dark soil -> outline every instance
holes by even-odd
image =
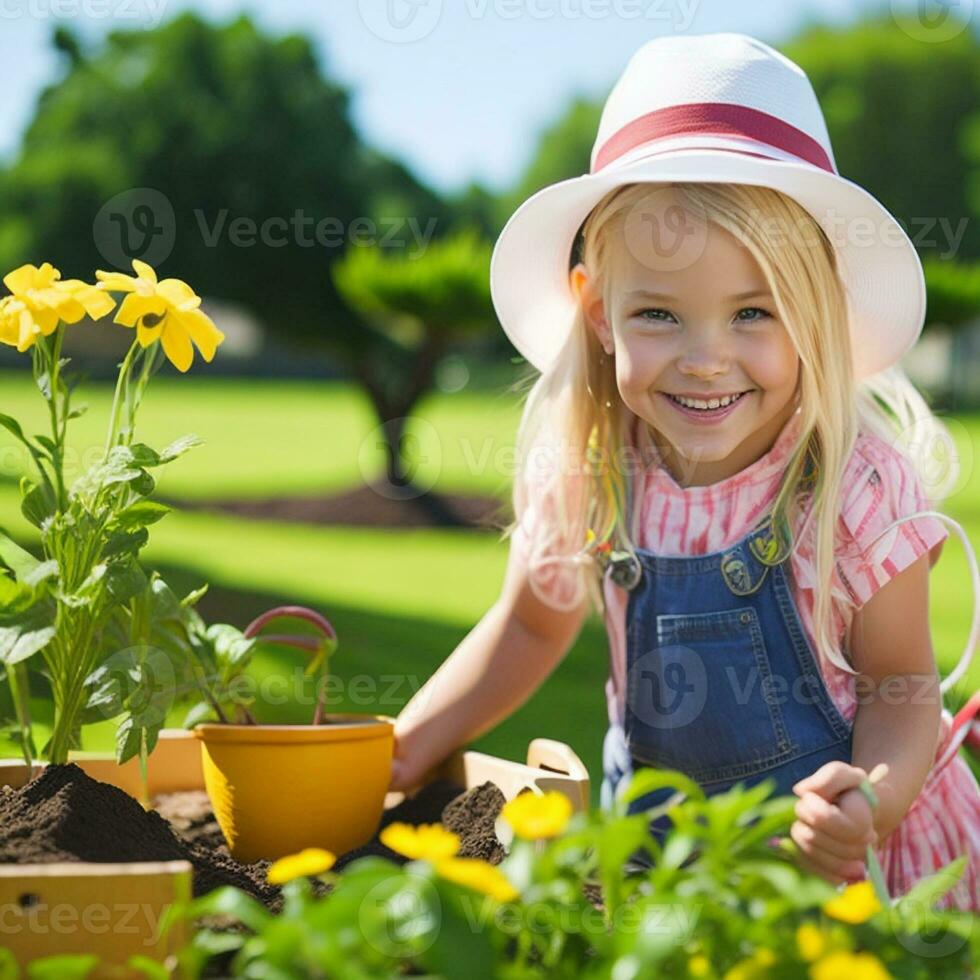
[[[236,885],[276,911],[281,905],[281,889],[265,881],[270,862],[265,860],[246,865],[232,859],[203,790],[157,796],[152,810],[146,810],[122,789],[91,779],[75,764],[46,766],[39,775],[19,790],[0,789],[0,863],[45,863],[62,861],[118,862],[122,861],[187,860],[193,865],[194,895],[202,895],[222,885]],[[494,823],[506,799],[491,781],[467,791],[447,780],[436,780],[384,812],[375,835],[366,844],[339,856],[333,870],[339,870],[358,857],[377,854],[401,865],[409,860],[381,843],[377,835],[394,820],[414,825],[441,822],[460,836],[459,856],[481,857],[496,865],[506,854],[494,831]]]
[[[397,527],[459,527],[488,530],[499,530],[509,522],[510,516],[506,505],[496,497],[428,493],[410,496],[406,500],[394,499],[387,488],[362,485],[343,493],[257,499],[211,498],[205,501],[158,497],[160,501],[185,510],[215,510],[249,518],[318,524]]]

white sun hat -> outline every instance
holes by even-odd
[[[766,43],[744,34],[727,32],[696,35],[668,35],[648,41],[634,54],[604,104],[588,174],[554,183],[533,194],[511,215],[496,242],[491,261],[491,295],[501,325],[515,347],[533,365],[544,372],[566,339],[577,308],[569,277],[572,248],[581,225],[595,205],[611,190],[627,183],[684,181],[737,183],[771,187],[796,200],[819,223],[835,249],[846,295],[856,378],[860,380],[892,365],[914,345],[925,321],[926,291],[921,261],[902,226],[868,191],[838,174],[822,110],[805,72]]]

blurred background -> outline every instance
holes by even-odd
[[[0,272],[47,259],[69,277],[92,280],[95,268],[129,271],[128,255],[190,282],[227,338],[211,364],[198,357],[185,377],[165,363],[143,403],[139,439],[158,448],[191,431],[207,443],[160,471],[156,497],[181,508],[152,529],[143,564],[158,569],[180,595],[210,582],[199,608],[206,618],[244,625],[265,608],[285,602],[311,605],[331,619],[340,637],[330,709],[396,713],[497,599],[508,554],[498,530],[509,520],[515,431],[528,370],[495,321],[488,283],[491,246],[513,208],[540,187],[587,171],[601,105],[629,57],[644,40],[670,32],[742,31],[772,44],[806,69],[824,109],[841,174],[869,189],[901,222],[924,260],[929,294],[926,332],[904,364],[954,436],[962,477],[942,505],[980,546],[980,229],[980,37],[972,3],[676,0],[348,0],[316,5],[289,0],[264,5],[166,0],[4,0],[0,6]],[[526,705],[473,747],[522,761],[531,737],[567,740],[589,766],[597,801],[608,650],[602,623],[594,616],[563,663]],[[107,320],[69,327],[65,347],[89,412],[73,424],[71,465],[80,473],[100,450],[117,367],[133,335]],[[933,641],[943,673],[951,669],[967,640],[973,600],[966,558],[954,534],[932,576]],[[43,432],[44,404],[32,382],[29,356],[0,344],[0,411]],[[33,529],[19,513],[18,482],[25,460],[0,429],[0,527],[30,548]],[[259,712],[265,719],[305,721],[313,709],[309,692],[278,689]],[[952,711],[980,684],[980,662],[948,697]],[[293,664],[270,647],[256,661],[257,677]],[[88,729],[86,748],[109,748],[109,724]],[[0,684],[0,721],[10,709]]]

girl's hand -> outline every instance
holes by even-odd
[[[805,868],[836,885],[864,879],[866,850],[868,844],[875,846],[878,841],[871,806],[857,787],[867,774],[864,769],[834,760],[793,786],[793,790],[801,797],[795,808],[797,819],[791,827],[791,836],[801,850],[801,862]]]
[[[408,794],[420,784],[426,771],[418,769],[417,756],[409,752],[404,739],[399,739],[396,734],[395,741],[391,775],[387,792],[404,792]]]

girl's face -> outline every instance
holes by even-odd
[[[646,203],[631,229],[628,218],[622,246],[610,249],[611,309],[606,310],[581,264],[572,271],[574,289],[578,290],[587,319],[608,354],[614,354],[618,389],[626,406],[649,424],[654,441],[674,479],[682,486],[708,485],[736,474],[767,451],[798,405],[799,357],[778,313],[764,276],[752,254],[723,228],[697,220],[666,191],[655,196],[656,206]],[[704,401],[738,395],[736,403],[708,411],[678,405],[677,395]],[[680,248],[666,248],[663,237],[642,232],[644,228],[672,229]]]

